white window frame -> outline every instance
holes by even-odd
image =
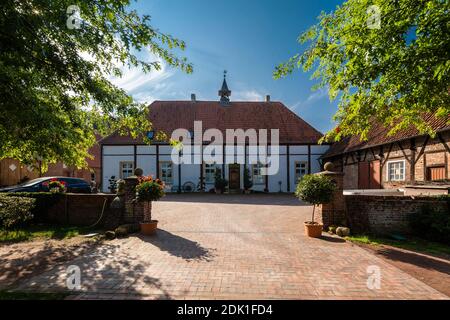
[[[119,175],[120,179],[124,179],[128,177],[133,175],[134,173],[134,161],[120,161],[119,164]],[[129,175],[124,175],[124,170],[125,168],[123,167],[126,163],[127,165],[131,164],[131,171]],[[127,170],[128,171],[129,169],[130,168],[126,168]]]
[[[173,183],[174,176],[173,175],[173,163],[170,161],[159,161],[159,179],[164,182],[164,184],[168,185],[172,185]],[[170,165],[170,169],[171,175],[170,179],[163,177],[163,169],[166,169],[162,167],[165,165]]]
[[[261,174],[261,169],[262,169],[266,166],[260,162],[252,164],[252,169],[251,174],[252,180],[254,185],[261,185],[265,184],[265,175]],[[255,169],[259,171],[259,173],[257,174],[255,174]]]
[[[391,160],[387,162],[386,171],[386,181],[391,182],[391,181],[394,182],[405,181],[406,177],[406,160],[404,159],[400,159],[396,160]],[[399,179],[391,179],[390,176],[390,166],[396,163],[402,163],[403,165],[403,174],[401,178]]]
[[[204,162],[203,165],[203,172],[204,180],[205,184],[214,184],[215,180],[215,173],[217,169],[222,170],[221,166],[216,163],[217,162],[211,163]],[[210,175],[207,175],[207,170],[212,170],[212,172],[210,172],[211,176],[211,180],[209,180],[206,178]]]
[[[294,162],[294,173],[295,183],[298,183],[299,179],[305,175],[308,174],[308,161],[304,160],[299,160]],[[305,166],[306,167],[302,168],[299,166],[299,170],[305,170],[305,173],[303,174],[297,174],[297,165],[300,165],[300,164],[304,164]]]

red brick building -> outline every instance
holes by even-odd
[[[49,165],[48,171],[42,174],[42,176],[61,176],[81,178],[89,182],[93,177],[99,187],[101,179],[101,172],[100,149],[99,143],[101,139],[100,136],[97,136],[97,143],[88,151],[93,157],[93,159],[86,159],[88,166],[86,169],[79,169],[67,166],[60,162]],[[26,166],[14,159],[4,159],[0,161],[0,186],[4,186],[15,185],[24,180],[29,180],[40,177],[39,171]]]
[[[426,135],[419,135],[415,128],[410,128],[399,132],[392,136],[388,136],[389,129],[375,122],[368,135],[367,141],[361,141],[358,136],[351,136],[333,144],[329,150],[322,157],[324,162],[330,161],[334,163],[335,169],[344,173],[344,189],[366,189],[395,188],[413,184],[450,184],[450,126],[447,119],[437,119],[430,114],[426,120],[438,134],[433,138]]]

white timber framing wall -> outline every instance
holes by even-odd
[[[192,182],[196,186],[205,173],[204,164],[186,164],[176,165],[171,162],[172,147],[166,144],[138,145],[108,145],[104,144],[101,146],[102,192],[109,192],[109,179],[114,176],[117,180],[122,178],[121,165],[129,164],[133,169],[138,168],[143,169],[145,175],[150,175],[160,179],[162,164],[172,163],[172,184],[168,185],[166,191],[175,191],[188,182]],[[294,192],[299,169],[306,174],[320,172],[321,168],[320,158],[328,149],[329,145],[301,144],[279,145],[279,168],[277,174],[265,176],[263,182],[254,184],[252,190],[257,191],[280,192]],[[252,176],[252,163],[250,163],[250,155],[254,153],[256,147],[248,146],[235,146],[235,156],[243,156]],[[229,164],[218,164],[217,167],[221,168],[224,177],[229,181]],[[240,189],[243,189],[244,165],[240,165]],[[232,147],[224,146],[221,156],[225,158]],[[206,190],[213,189],[215,184],[211,181],[206,183]],[[199,147],[193,153],[200,153]],[[270,155],[270,146],[267,147]]]

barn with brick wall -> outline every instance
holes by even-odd
[[[389,129],[378,123],[374,122],[366,141],[361,141],[358,136],[351,136],[333,144],[323,156],[323,160],[333,162],[336,170],[344,173],[344,189],[364,189],[399,188],[409,185],[420,185],[424,184],[441,185],[448,185],[450,181],[450,126],[447,119],[437,119],[432,115],[428,115],[424,118],[436,132],[435,138],[427,135],[419,135],[417,130],[413,128],[402,130],[393,135],[388,135]]]

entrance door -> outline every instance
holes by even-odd
[[[230,164],[229,167],[229,189],[231,190],[235,190],[240,189],[240,165],[238,164]]]
[[[378,160],[368,162],[366,161],[358,163],[358,189],[377,189],[381,188],[380,179],[380,161]]]
[[[369,189],[369,163],[364,161],[365,162],[359,162],[358,165],[358,189]]]
[[[380,166],[380,162],[379,160],[375,160],[370,162],[370,188],[373,189],[380,189],[381,187],[380,177],[381,175],[380,170],[381,170]]]

